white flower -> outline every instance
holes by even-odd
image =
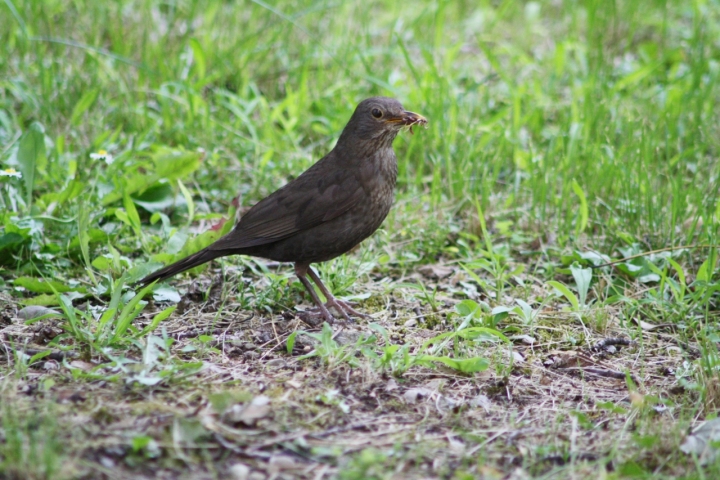
[[[110,154],[105,150],[101,149],[96,153],[91,153],[90,155],[91,159],[97,160],[102,159],[104,159],[107,164],[111,164],[114,160],[112,155]]]
[[[22,176],[21,172],[16,171],[14,168],[8,168],[4,170],[0,170],[0,176],[13,177],[17,178],[21,178]]]

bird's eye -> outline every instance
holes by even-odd
[[[371,112],[374,117],[377,118],[381,118],[383,114],[382,113],[380,109],[376,108],[374,108]]]

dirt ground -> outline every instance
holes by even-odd
[[[486,342],[473,346],[475,352],[490,361],[490,369],[466,375],[446,367],[413,366],[399,377],[377,367],[356,349],[348,348],[349,357],[299,358],[317,348],[318,340],[298,334],[291,354],[287,353],[287,337],[296,330],[315,331],[290,312],[269,315],[236,310],[230,295],[221,306],[217,299],[198,303],[188,294],[155,338],[174,339],[168,349],[145,340],[123,354],[134,361],[121,368],[102,357],[76,351],[46,357],[18,375],[15,347],[32,354],[61,331],[57,320],[49,319],[25,326],[6,308],[0,334],[3,363],[17,368],[3,380],[5,398],[16,413],[32,411],[56,419],[50,434],[59,442],[62,459],[60,474],[73,478],[249,478],[524,478],[561,471],[573,476],[615,470],[620,462],[644,462],[637,437],[660,434],[660,441],[676,437],[678,412],[672,407],[673,396],[686,394],[673,375],[687,357],[698,353],[692,346],[679,344],[667,329],[620,324],[613,310],[602,311],[602,324],[590,327],[577,316],[551,309],[542,310],[531,327],[510,316],[500,325],[512,343]],[[411,354],[448,327],[448,316],[453,310],[454,298],[438,298],[438,312],[397,292],[390,295],[375,295],[360,307],[373,312],[371,319],[333,326],[333,338],[340,351],[373,332],[368,326],[372,321],[388,329],[390,342],[409,345]],[[162,369],[172,372],[164,382]]]

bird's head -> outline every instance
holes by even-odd
[[[400,102],[392,98],[384,97],[372,97],[362,101],[356,108],[350,120],[344,129],[338,144],[344,141],[359,142],[369,142],[378,148],[389,147],[400,130],[407,127],[412,132],[412,125],[427,125],[427,120],[421,115],[405,110]]]

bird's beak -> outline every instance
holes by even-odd
[[[428,123],[427,119],[421,115],[413,112],[408,111],[404,111],[401,115],[388,118],[386,121],[388,123],[401,125],[399,126],[404,127],[409,127],[410,134],[413,134],[412,126],[419,125],[426,126]]]
[[[408,111],[404,111],[401,115],[387,118],[387,123],[399,124],[403,126],[424,125],[428,123],[427,119],[420,114]]]

